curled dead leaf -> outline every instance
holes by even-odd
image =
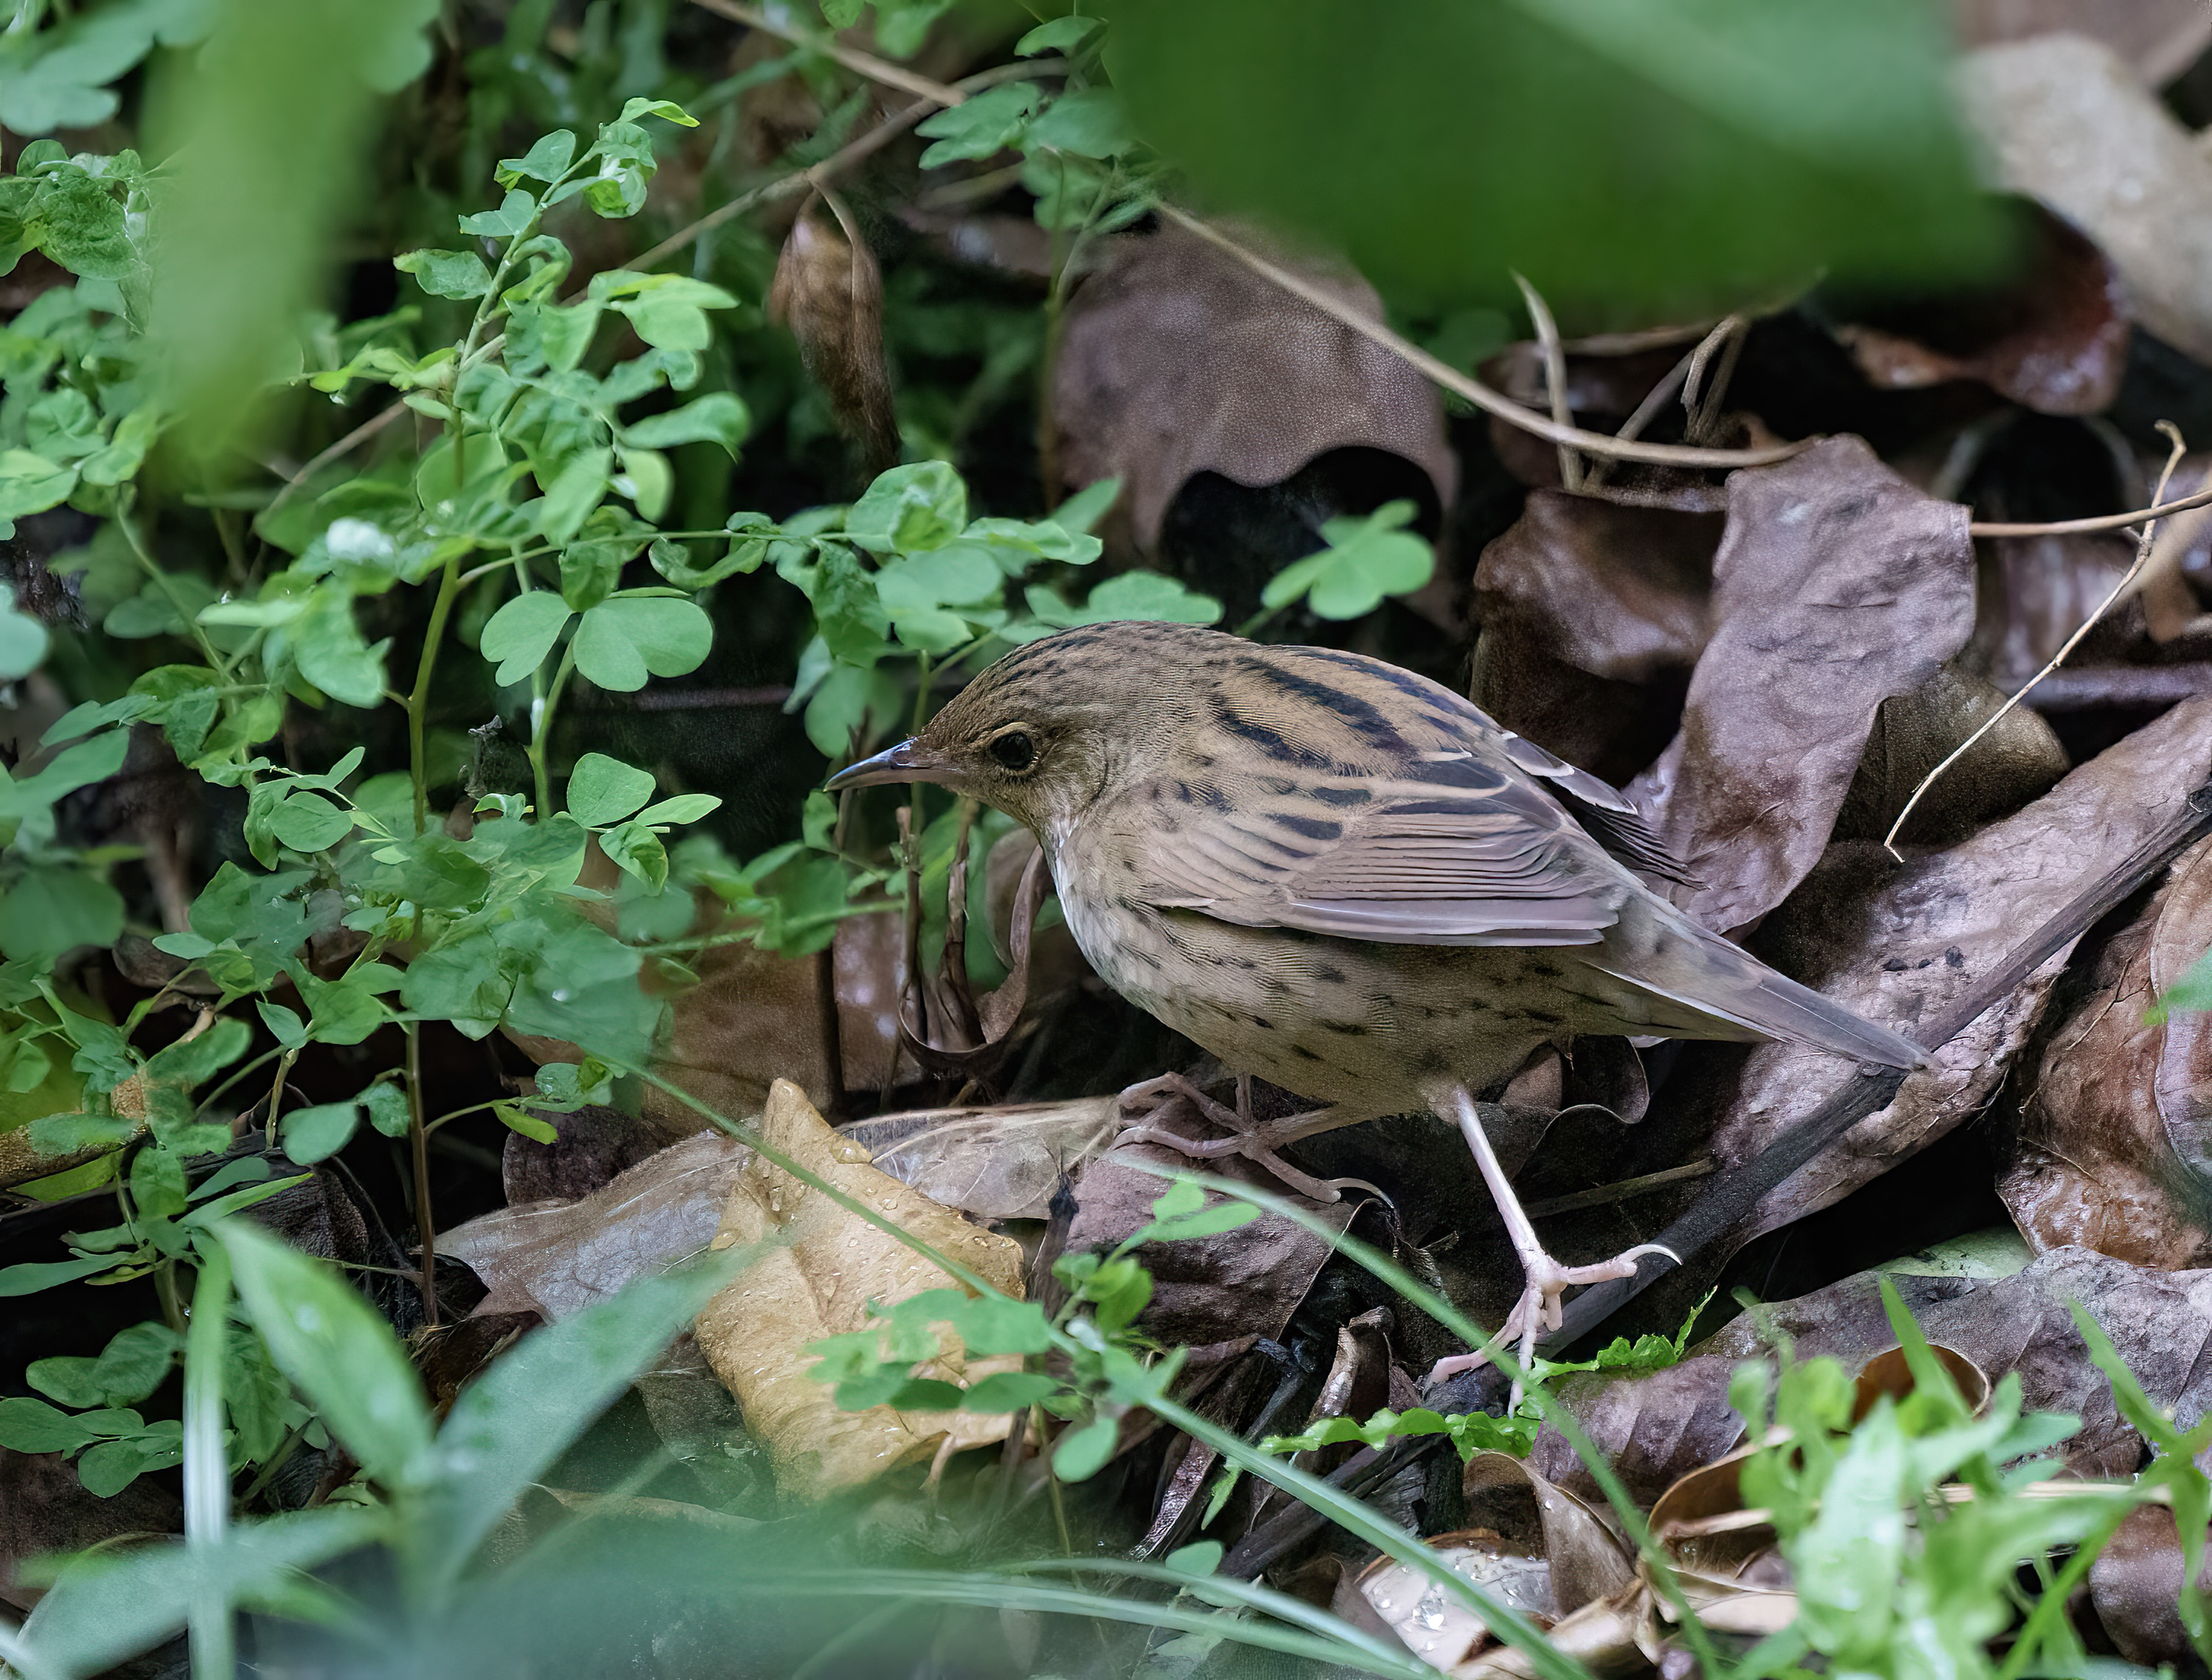
[[[1154,234],[1119,239],[1068,305],[1051,395],[1061,480],[1073,488],[1119,476],[1137,544],[1153,549],[1170,501],[1193,475],[1211,471],[1248,488],[1279,483],[1330,450],[1364,446],[1400,456],[1425,471],[1441,506],[1451,504],[1457,476],[1436,390],[1405,361],[1284,291],[1193,235],[1170,226]],[[1249,227],[1236,235],[1359,312],[1381,319],[1382,302],[1371,286],[1342,263],[1290,252]]]
[[[1110,1143],[1120,1125],[1116,1099],[1106,1096],[1052,1103],[915,1111],[853,1125],[842,1133],[871,1149],[876,1168],[940,1203],[984,1220],[1048,1218],[1051,1199],[1060,1183]]]
[[[2137,1265],[2177,1269],[2212,1264],[2212,1016],[2190,1010],[2150,1019],[2154,1001],[2212,944],[2212,840],[2186,852],[2136,919],[2106,942],[2093,962],[2063,983],[2064,1017],[2047,1035],[2016,1125],[2015,1156],[1998,1190],[2022,1232],[2039,1251],[2078,1244]]]
[[[768,300],[769,318],[791,328],[808,373],[824,391],[839,423],[860,445],[869,476],[897,462],[900,441],[883,340],[883,280],[878,262],[842,203],[829,197],[834,221],[823,220],[809,205],[794,219],[780,256]]]
[[[1930,773],[2003,707],[2008,695],[1994,684],[1946,664],[1917,689],[1883,701],[1831,834],[1833,840],[1881,840]],[[1920,798],[1899,839],[1907,845],[1944,845],[1955,843],[1989,820],[2012,813],[2055,785],[2069,767],[2065,750],[2049,725],[2034,711],[2017,706],[2003,714]]]
[[[2179,122],[2142,84],[2132,65],[2110,45],[2070,33],[1985,47],[1965,57],[1957,78],[1967,118],[1995,154],[2004,185],[2036,197],[2083,231],[2106,253],[2124,280],[2137,319],[2159,337],[2199,360],[2212,356],[2212,164]]]
[[[2148,1505],[2131,1513],[2089,1568],[2089,1596],[2100,1623],[2124,1659],[2147,1668],[2189,1665],[2196,1655],[2178,1607],[2186,1568],[2172,1511]]]
[[[710,1365],[739,1402],[750,1433],[768,1449],[780,1489],[788,1496],[811,1500],[864,1482],[947,1445],[963,1448],[1004,1439],[1010,1425],[1006,1414],[902,1413],[887,1405],[854,1413],[838,1410],[831,1386],[811,1380],[807,1349],[817,1340],[869,1327],[871,1302],[891,1304],[932,1289],[963,1287],[948,1272],[760,1156],[751,1160],[730,1192],[713,1246],[772,1245],[702,1312],[694,1333]],[[832,1131],[796,1084],[776,1081],[759,1124],[763,1143],[882,1215],[909,1235],[957,1258],[1007,1295],[1022,1295],[1023,1259],[1018,1243],[988,1233],[873,1167],[864,1146]],[[943,1354],[917,1368],[917,1374],[961,1384],[1022,1367],[1018,1355],[971,1360],[948,1331]]]
[[[1620,785],[1652,762],[1672,737],[1692,669],[1708,638],[1712,560],[1723,531],[1717,517],[1626,506],[1553,491],[1532,491],[1516,525],[1485,549],[1474,574],[1474,610],[1481,628],[1475,651],[1470,697],[1499,723],[1604,779]]]
[[[2048,212],[2037,211],[2029,221],[2021,273],[2003,284],[1872,312],[1834,330],[1871,384],[1889,390],[1914,389],[1960,379],[1983,384],[2026,407],[2051,415],[2098,414],[2112,404],[2125,368],[2130,333],[2124,292],[2118,274],[2093,242]]]

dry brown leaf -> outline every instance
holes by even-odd
[[[2133,562],[2135,543],[2120,537],[2076,533],[1991,540],[1980,568],[1977,627],[1969,659],[2008,694],[2018,690],[2045,665],[2107,597]],[[2078,668],[2124,657],[2142,634],[2124,603],[2092,631],[2069,662]]]
[[[996,1107],[921,1110],[849,1125],[842,1132],[872,1150],[876,1168],[941,1204],[986,1220],[1043,1219],[1062,1178],[1073,1174],[1111,1142],[1120,1125],[1116,1098],[1109,1096]]]
[[[1474,610],[1480,626],[1470,697],[1501,724],[1607,781],[1622,784],[1656,760],[1674,731],[1691,672],[1708,638],[1713,554],[1722,537],[1722,520],[1713,516],[1638,508],[1543,489],[1530,493],[1519,521],[1483,550],[1474,576]]]
[[[2089,1568],[2089,1597],[2100,1622],[2122,1659],[2148,1669],[2170,1665],[2186,1671],[2196,1656],[2178,1611],[2179,1594],[2185,1580],[2185,1563],[2172,1511],[2148,1505],[2131,1513]]]
[[[793,332],[808,373],[823,389],[842,428],[858,441],[870,476],[897,462],[901,444],[883,341],[883,280],[877,260],[841,206],[832,201],[835,219],[818,215],[810,205],[795,218],[781,253],[768,300],[769,316]]]
[[[1369,1609],[1372,1619],[1424,1661],[1448,1671],[1491,1644],[1489,1629],[1476,1611],[1431,1580],[1425,1572],[1385,1556],[1376,1559],[1351,1585],[1351,1592]],[[1432,1537],[1425,1544],[1449,1568],[1499,1603],[1547,1627],[1553,1619],[1549,1562],[1539,1545],[1505,1540],[1492,1531],[1479,1529]]]
[[[1731,475],[1728,525],[1714,561],[1713,634],[1690,682],[1680,733],[1631,790],[1675,854],[1705,885],[1676,895],[1689,912],[1718,931],[1742,929],[1781,901],[1820,859],[1883,700],[1921,688],[1965,641],[1972,626],[1973,566],[1966,508],[1926,496],[1881,463],[1860,439],[1838,435],[1778,466]]]
[[[1053,409],[1061,479],[1073,488],[1118,476],[1137,543],[1148,551],[1158,544],[1163,517],[1176,493],[1194,474],[1209,470],[1249,488],[1278,483],[1329,450],[1363,446],[1399,455],[1425,470],[1443,506],[1453,500],[1457,464],[1445,440],[1441,400],[1430,383],[1401,359],[1288,294],[1195,237],[1174,228],[1119,240],[1070,302],[1054,373]],[[1359,312],[1381,319],[1381,300],[1365,281],[1342,264],[1285,252],[1278,242],[1245,227],[1236,236]]]
[[[27,1453],[0,1446],[0,1600],[19,1610],[28,1610],[45,1592],[15,1580],[18,1566],[28,1558],[76,1552],[128,1536],[175,1533],[182,1529],[183,1508],[167,1477],[142,1477],[116,1495],[103,1498],[87,1492],[72,1466],[58,1453]]]
[[[2212,45],[2212,11],[2197,0],[1952,0],[1954,26],[1960,45],[1972,48],[2059,33],[2084,36],[2103,42],[2127,59],[2147,86],[2158,87],[2183,72]]]
[[[2212,162],[2114,48],[2078,34],[2055,34],[1974,51],[1961,64],[1957,79],[1968,118],[1996,155],[2004,185],[2036,197],[2083,231],[2108,257],[2126,283],[2136,318],[2157,336],[2200,360],[2212,358]]]
[[[1743,1420],[1727,1402],[1727,1386],[1734,1358],[1698,1354],[1644,1379],[1609,1380],[1595,1374],[1571,1377],[1558,1386],[1558,1397],[1573,1411],[1598,1452],[1611,1463],[1630,1495],[1639,1505],[1650,1505],[1682,1477],[1729,1453],[1743,1434]],[[1585,1497],[1602,1497],[1563,1436],[1547,1427],[1540,1434],[1528,1462],[1536,1471]]]
[[[526,1204],[483,1216],[437,1236],[437,1252],[466,1261],[489,1289],[478,1313],[534,1310],[551,1322],[611,1296],[635,1277],[659,1271],[707,1248],[717,1231],[724,1203],[751,1152],[747,1146],[716,1131],[684,1138],[617,1175],[605,1188],[579,1201]]]
[[[556,1131],[556,1141],[549,1145],[513,1131],[507,1133],[501,1155],[501,1187],[507,1205],[549,1200],[574,1200],[598,1192],[622,1172],[653,1155],[665,1142],[653,1126],[614,1107],[588,1106],[568,1113],[530,1109]]]
[[[2047,212],[2035,214],[2025,271],[2007,283],[1874,312],[1835,331],[1871,384],[1886,390],[1917,389],[1960,379],[1978,382],[2030,409],[2057,415],[2094,415],[2111,405],[2125,370],[2130,333],[2125,296],[2118,275],[2091,241]]]
[[[1831,834],[1833,840],[1881,840],[1929,775],[1994,716],[1997,720],[1966,755],[1949,765],[1916,806],[1899,838],[1904,844],[1953,845],[1988,821],[2012,813],[2055,785],[2069,769],[2068,755],[2054,731],[2039,713],[2019,706],[1998,717],[2008,696],[1995,685],[1946,664],[1919,688],[1883,701]]]
[[[2002,961],[2025,929],[2038,925],[2176,813],[2212,771],[2212,701],[2187,701],[2070,774],[2046,796],[1950,850],[1894,866],[1877,845],[1839,846],[1763,932],[1759,947],[1771,961],[1847,1008],[1909,1036]],[[1742,1241],[1828,1205],[1911,1155],[1984,1107],[2036,1023],[2065,957],[2063,951],[1948,1044],[1931,1051],[1932,1067],[1908,1077],[1893,1103],[1857,1125],[1767,1198],[1736,1237]],[[1753,1048],[1733,1077],[1721,1071],[1729,1056],[1706,1057],[1702,1066],[1727,1095],[1709,1147],[1725,1167],[1750,1160],[1839,1083],[1847,1070],[1835,1058],[1796,1046],[1765,1045]]]
[[[673,999],[670,1035],[655,1063],[655,1071],[726,1116],[735,1118],[758,1113],[775,1079],[787,1076],[813,1092],[830,1089],[817,957],[785,958],[740,942],[702,951],[694,965],[701,983]],[[892,1083],[896,1047],[896,998],[904,966],[901,919],[892,912],[850,917],[839,924],[833,947],[843,1085],[850,1090],[878,1090]],[[674,1134],[694,1131],[707,1122],[681,1101],[648,1087],[644,1103],[646,1117]]]
[[[947,1445],[963,1448],[1004,1439],[1010,1423],[1005,1414],[902,1413],[884,1405],[858,1413],[838,1410],[831,1386],[811,1380],[808,1346],[825,1337],[868,1328],[871,1301],[889,1305],[932,1289],[962,1286],[940,1267],[759,1156],[749,1164],[730,1192],[714,1246],[772,1245],[701,1313],[694,1332],[709,1363],[742,1406],[750,1434],[766,1446],[785,1495],[808,1500],[863,1482]],[[865,1147],[831,1129],[794,1083],[776,1081],[759,1124],[762,1143],[881,1214],[908,1234],[962,1262],[1007,1295],[1022,1295],[1024,1263],[1018,1244],[988,1233],[875,1168]],[[916,1374],[959,1383],[1022,1366],[1016,1355],[970,1361],[948,1331],[942,1356],[917,1368]]]
[[[2212,840],[2185,852],[2139,916],[2104,945],[2089,967],[2062,982],[2066,1018],[2046,1035],[2017,1127],[2016,1155],[1998,1190],[2022,1233],[2039,1251],[2077,1244],[2137,1265],[2174,1270],[2212,1264],[2212,1016],[2185,1010],[2160,1023],[2145,1020],[2155,998],[2212,944]]]
[[[1164,1343],[1203,1346],[1249,1335],[1279,1337],[1331,1252],[1328,1243],[1287,1219],[1265,1212],[1250,1222],[1222,1234],[1145,1246],[1137,1255],[1154,1277],[1154,1293],[1141,1321],[1148,1332]],[[1065,1239],[1067,1252],[1112,1248],[1152,1219],[1151,1206],[1170,1186],[1168,1179],[1127,1163],[1143,1160],[1170,1173],[1191,1170],[1191,1158],[1158,1144],[1136,1143],[1117,1146],[1090,1164],[1076,1187],[1078,1206]],[[1238,1156],[1203,1162],[1203,1170],[1279,1194],[1287,1193],[1270,1174]],[[1301,1203],[1310,1213],[1340,1231],[1347,1227],[1362,1198],[1350,1193],[1335,1204]],[[1174,1127],[1194,1137],[1211,1135],[1201,1122],[1168,1109],[1148,1124]]]

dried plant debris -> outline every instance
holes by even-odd
[[[1978,577],[1977,628],[1966,661],[2007,693],[2016,692],[2038,673],[2109,596],[2134,561],[2134,543],[2120,536],[2075,533],[1992,539],[1985,545]],[[2068,662],[2070,669],[2127,658],[2142,641],[2142,609],[2124,602],[2094,628]]]
[[[841,1133],[870,1149],[877,1168],[943,1204],[985,1220],[1045,1219],[1059,1186],[1109,1144],[1121,1123],[1116,1098],[1107,1096],[1053,1103],[914,1111],[856,1124]]]
[[[1926,791],[1899,836],[1901,845],[1953,845],[1990,820],[2011,813],[2051,788],[2069,769],[2068,755],[2055,732],[2039,713],[2022,706],[2003,711],[2007,694],[1992,683],[1946,664],[1919,688],[1883,701],[1832,832],[1833,840],[1881,840],[1929,775],[1994,717],[1996,723]]]
[[[2002,961],[2025,930],[2039,925],[2180,809],[2212,770],[2212,701],[2186,702],[2074,772],[2042,798],[1952,849],[1895,866],[1876,844],[1838,847],[1762,932],[1759,949],[1772,961],[1842,1004],[1909,1035]],[[1801,1218],[1870,1180],[1983,1107],[2033,1029],[2063,961],[2062,954],[1932,1055],[1932,1067],[1909,1077],[1891,1105],[1869,1117],[1766,1198],[1738,1240]],[[1759,1046],[1732,1076],[1718,1073],[1722,1058],[1702,1058],[1707,1075],[1733,1085],[1710,1144],[1724,1166],[1749,1160],[1838,1083],[1844,1070],[1833,1058],[1792,1046]]]
[[[1427,473],[1442,506],[1452,501],[1457,464],[1445,440],[1441,402],[1434,388],[1406,362],[1193,236],[1170,227],[1152,235],[1123,237],[1075,294],[1066,316],[1052,397],[1060,478],[1073,488],[1119,476],[1138,545],[1154,548],[1169,502],[1193,475],[1209,470],[1249,488],[1277,483],[1329,450],[1363,446],[1404,457]],[[1237,237],[1362,313],[1382,318],[1380,299],[1365,281],[1340,264],[1286,252],[1255,229],[1237,228]]]
[[[1965,507],[1927,497],[1881,463],[1858,438],[1831,437],[1793,460],[1730,476],[1728,525],[1714,561],[1713,633],[1690,682],[1680,733],[1631,791],[1702,887],[1677,897],[1692,914],[1720,931],[1746,928],[1781,901],[1820,858],[1883,701],[1922,687],[1965,644],[1972,625],[1973,560]]]
[[[2186,852],[2138,916],[2103,946],[2091,964],[2061,984],[2066,1014],[2042,1040],[2016,1127],[2015,1158],[1998,1189],[2021,1229],[2039,1250],[2080,1245],[2137,1265],[2174,1270],[2212,1265],[2212,1016],[2193,1010],[2154,1015],[2154,1002],[2212,945],[2212,840]]]
[[[524,1204],[469,1221],[437,1237],[437,1252],[466,1261],[490,1290],[478,1310],[486,1313],[533,1310],[552,1322],[611,1295],[627,1283],[707,1249],[719,1228],[723,1205],[751,1153],[746,1146],[718,1132],[706,1131],[672,1144],[620,1174],[605,1188],[578,1201]]]
[[[1267,1215],[1219,1235],[1145,1246],[1136,1256],[1152,1275],[1155,1289],[1141,1322],[1149,1333],[1164,1343],[1202,1346],[1246,1335],[1280,1337],[1331,1252],[1328,1243],[1279,1215]],[[1076,1187],[1077,1208],[1066,1235],[1066,1251],[1109,1250],[1152,1220],[1151,1207],[1164,1188],[1163,1174],[1130,1163],[1140,1160],[1170,1174],[1190,1169],[1189,1158],[1158,1144],[1121,1144],[1091,1164]],[[1262,1168],[1236,1156],[1206,1163],[1207,1171],[1280,1194],[1283,1186]],[[1307,1210],[1340,1231],[1347,1227],[1361,1200],[1351,1194],[1334,1204],[1306,1203]],[[1175,1110],[1155,1115],[1150,1123],[1205,1137],[1204,1123]]]
[[[2027,408],[2057,415],[2096,414],[2111,406],[2125,369],[2130,333],[2124,289],[2117,271],[2089,240],[2049,213],[2036,209],[2027,224],[2023,271],[2008,284],[1859,314],[1861,318],[1834,330],[1870,383],[1885,390],[1914,389],[1954,380],[1973,380]]]
[[[714,1246],[765,1245],[758,1258],[700,1313],[695,1333],[706,1358],[742,1407],[750,1434],[768,1449],[780,1489],[791,1497],[813,1499],[945,1448],[970,1446],[1003,1439],[1010,1425],[1006,1413],[901,1413],[887,1404],[854,1412],[839,1409],[833,1387],[810,1377],[807,1349],[819,1340],[881,1324],[870,1311],[958,1281],[907,1246],[759,1155],[740,1174],[724,1209]],[[872,1167],[864,1146],[832,1131],[796,1085],[778,1081],[759,1124],[763,1143],[874,1210],[911,1236],[957,1258],[1007,1295],[1023,1295],[1022,1252],[1012,1240],[988,1234]],[[1022,1367],[1018,1355],[971,1359],[948,1330],[940,1356],[915,1368],[919,1376],[961,1384]]]
[[[832,201],[830,215],[810,205],[794,219],[779,258],[768,301],[770,318],[790,327],[808,372],[825,394],[840,424],[860,446],[866,471],[872,476],[897,463],[901,445],[883,338],[883,279],[878,262],[842,206]]]
[[[568,1113],[528,1110],[556,1131],[555,1142],[547,1144],[514,1131],[507,1133],[502,1153],[501,1185],[508,1205],[549,1200],[576,1200],[602,1189],[619,1174],[656,1153],[665,1143],[639,1119],[612,1107],[590,1105]]]
[[[831,1090],[821,991],[820,956],[790,958],[741,942],[709,948],[693,961],[701,981],[673,999],[669,1033],[655,1060],[655,1070],[726,1117],[738,1118],[759,1112],[775,1078],[788,1077],[813,1092]],[[915,1072],[912,1061],[897,1058],[897,997],[903,973],[903,935],[896,913],[851,916],[839,924],[829,961],[834,964],[839,1053],[844,1089],[878,1090]],[[644,1105],[647,1117],[673,1134],[695,1131],[707,1121],[683,1101],[648,1087]]]
[[[1709,637],[1713,555],[1723,535],[1720,518],[1624,506],[1542,489],[1531,493],[1516,525],[1485,549],[1475,569],[1474,608],[1480,627],[1470,696],[1501,724],[1607,781],[1622,784],[1655,761],[1674,731],[1691,673]]]
[[[1678,1366],[1638,1379],[1569,1378],[1557,1392],[1640,1504],[1656,1501],[1679,1479],[1723,1459],[1742,1437],[1743,1420],[1727,1403],[1728,1381],[1737,1362],[1767,1355],[1766,1336],[1788,1337],[1796,1358],[1833,1357],[1849,1368],[1865,1364],[1894,1346],[1894,1336],[1878,1290],[1887,1274],[1926,1337],[1991,1383],[2013,1372],[2021,1377],[2024,1410],[2078,1415],[2084,1427],[2063,1449],[2069,1471],[2087,1477],[2129,1477],[2139,1465],[2144,1443],[2116,1407],[2106,1378],[2093,1366],[2070,1313],[2077,1301],[2106,1332],[2152,1400],[2188,1427],[2212,1408],[2212,1272],[2142,1269],[2082,1248],[2062,1248],[2041,1256],[2019,1272],[2004,1277],[1863,1272],[1807,1296],[1760,1307],[1732,1322]],[[1534,1469],[1586,1499],[1597,1498],[1596,1484],[1558,1431],[1545,1428],[1528,1460]]]
[[[2212,359],[2212,160],[2139,79],[2133,66],[2112,47],[2076,34],[2055,34],[1978,50],[1966,58],[1957,76],[1968,117],[1995,155],[2005,185],[2035,197],[2082,230],[2109,258],[2126,283],[2136,318],[2148,330],[2192,356]]]
[[[2179,1603],[2185,1580],[2185,1562],[2173,1512],[2158,1506],[2145,1506],[2130,1513],[2091,1565],[2088,1573],[2089,1598],[2100,1624],[2123,1659],[2149,1669],[2170,1665],[2185,1669],[2196,1654],[2183,1622]]]

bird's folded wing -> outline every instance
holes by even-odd
[[[1372,797],[1352,810],[1291,794],[1203,812],[1181,823],[1173,843],[1148,848],[1149,902],[1245,925],[1277,926],[1393,943],[1492,945],[1595,943],[1613,923],[1629,884],[1603,864],[1595,844],[1548,798],[1507,777],[1475,788],[1462,776],[1453,785],[1402,781],[1370,785]]]

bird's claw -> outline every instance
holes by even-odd
[[[1358,1188],[1381,1197],[1382,1192],[1365,1180],[1355,1179],[1320,1180],[1282,1160],[1277,1150],[1304,1135],[1302,1125],[1312,1117],[1301,1114],[1261,1123],[1250,1115],[1248,1083],[1239,1079],[1237,1107],[1232,1108],[1211,1097],[1182,1074],[1171,1073],[1125,1089],[1118,1102],[1124,1112],[1136,1111],[1117,1136],[1116,1143],[1152,1143],[1203,1161],[1237,1155],[1255,1162],[1297,1195],[1327,1205],[1339,1201],[1346,1188]],[[1156,1122],[1169,1111],[1186,1105],[1202,1119],[1223,1129],[1227,1136],[1194,1140]]]
[[[1640,1256],[1661,1253],[1680,1264],[1679,1257],[1662,1244],[1643,1244],[1631,1248],[1607,1260],[1580,1266],[1564,1266],[1540,1250],[1524,1258],[1524,1290],[1493,1338],[1494,1345],[1514,1345],[1516,1359],[1522,1373],[1529,1371],[1538,1334],[1558,1331],[1564,1324],[1564,1289],[1635,1277]],[[1431,1385],[1490,1362],[1487,1351],[1476,1350],[1441,1359],[1431,1368]],[[1508,1403],[1508,1414],[1519,1401],[1522,1384],[1516,1380]]]

